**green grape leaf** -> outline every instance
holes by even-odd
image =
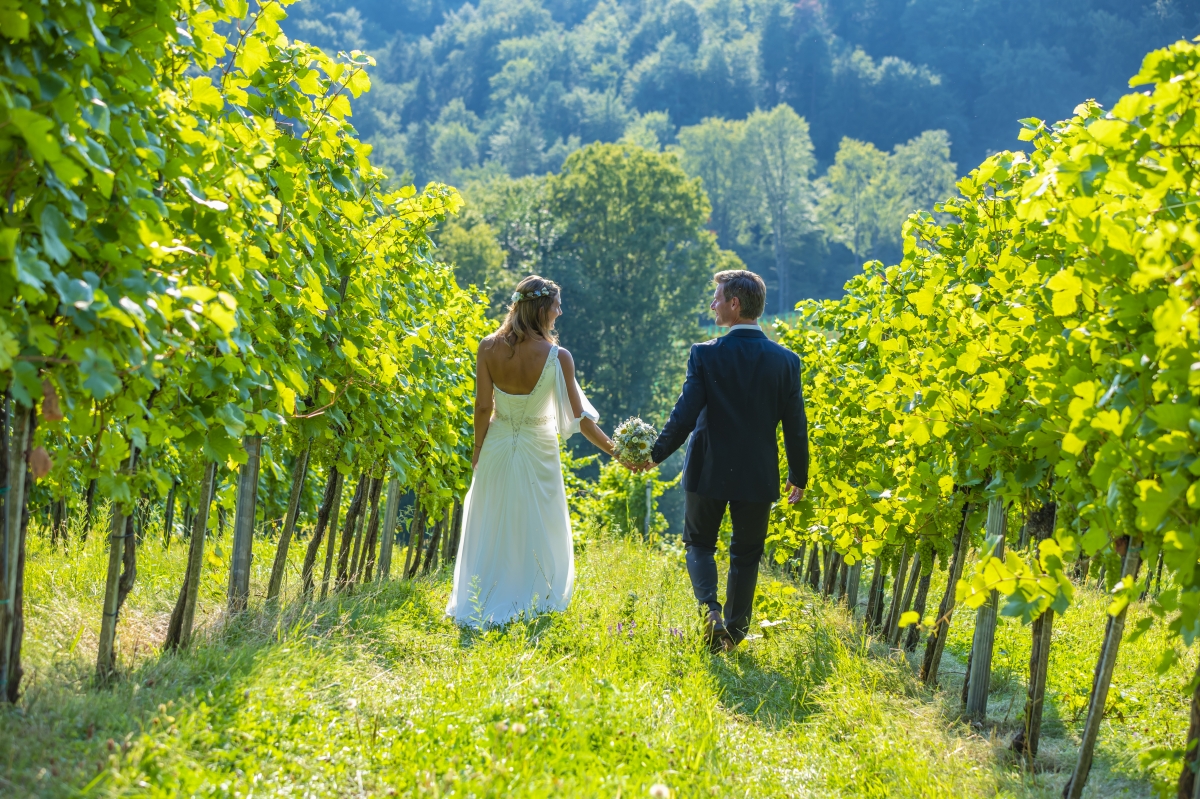
[[[53,278],[48,264],[37,257],[37,252],[32,248],[21,248],[16,251],[14,260],[16,267],[18,281],[40,291],[46,283],[52,282]]]
[[[72,257],[67,244],[73,242],[73,235],[69,223],[55,205],[47,205],[43,209],[40,219],[40,229],[42,236],[43,251],[53,260],[61,266],[66,264]]]
[[[114,395],[121,387],[122,383],[114,368],[112,360],[90,348],[85,351],[85,356],[79,367],[81,372],[84,376],[83,385],[95,399],[102,400]]]
[[[214,86],[211,78],[206,75],[201,75],[191,79],[190,85],[191,91],[191,102],[202,110],[206,110],[216,113],[224,108],[224,99],[218,88]]]
[[[61,157],[61,150],[57,139],[53,134],[54,124],[51,119],[35,112],[21,108],[14,108],[8,111],[10,120],[23,137],[35,161],[39,164],[58,161]]]
[[[243,44],[235,59],[235,65],[248,76],[253,76],[271,59],[266,42],[258,36],[249,36]]]

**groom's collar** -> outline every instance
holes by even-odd
[[[738,324],[730,327],[726,335],[731,335],[739,337],[766,337],[766,335],[759,325],[755,324]]]

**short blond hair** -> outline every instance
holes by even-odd
[[[722,287],[724,299],[728,302],[735,297],[739,298],[741,318],[756,319],[761,316],[765,308],[766,296],[765,283],[759,275],[747,270],[726,270],[717,273],[714,277],[715,282]]]

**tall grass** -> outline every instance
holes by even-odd
[[[676,552],[598,536],[579,554],[577,590],[569,611],[484,632],[460,630],[443,618],[448,576],[373,586],[306,607],[291,602],[276,612],[252,611],[230,622],[223,617],[225,567],[209,562],[201,595],[202,633],[189,652],[164,656],[158,649],[183,568],[184,547],[147,539],[140,553],[139,580],[119,627],[122,679],[105,689],[91,683],[103,572],[103,536],[93,534],[86,545],[53,552],[36,535],[30,557],[26,696],[0,723],[1,791],[16,796],[646,796],[654,783],[668,785],[676,796],[845,796],[850,797],[1053,796],[1066,775],[1026,774],[997,744],[956,721],[953,707],[921,691],[906,660],[860,635],[845,613],[803,590],[789,594],[765,585],[760,616],[785,622],[730,656],[711,656],[698,642],[694,601]],[[252,607],[262,607],[270,547],[258,540]],[[1146,794],[1135,774],[1119,785]],[[1117,785],[1102,765],[1099,784]]]

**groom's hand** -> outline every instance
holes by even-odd
[[[805,489],[794,485],[789,481],[785,484],[788,491],[788,502],[793,505],[804,499]]]

